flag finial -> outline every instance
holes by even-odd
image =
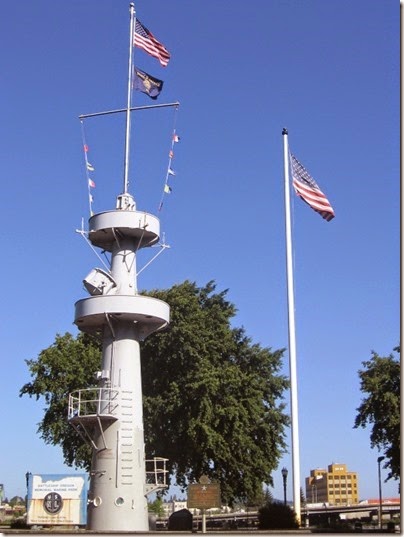
[[[283,128],[282,133],[282,135],[287,135],[288,133],[287,129],[285,128]]]

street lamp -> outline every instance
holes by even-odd
[[[383,456],[379,456],[377,460],[378,464],[378,476],[379,496],[379,528],[381,531],[382,527],[382,496],[381,475],[381,468],[380,463],[386,458]]]
[[[284,505],[288,504],[287,503],[287,491],[286,493],[287,485],[287,481],[288,471],[286,467],[283,467],[281,471],[283,479],[284,497]]]
[[[312,503],[317,503],[317,485],[314,483],[313,482],[311,486],[312,492]]]

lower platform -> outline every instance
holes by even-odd
[[[154,332],[163,328],[169,323],[170,315],[170,309],[168,304],[161,300],[150,297],[138,295],[101,295],[87,298],[77,301],[75,305],[75,323],[81,331],[89,333],[96,333],[101,331],[104,326],[111,318],[136,323],[139,335],[142,339]]]

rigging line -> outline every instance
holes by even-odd
[[[166,175],[165,180],[163,187],[163,190],[159,205],[158,206],[158,211],[160,212],[162,208],[165,194],[171,190],[168,184],[168,181],[170,173],[172,160],[174,155],[173,153],[175,141],[176,131],[176,124],[178,113],[179,103],[175,108],[173,122],[173,128],[171,142],[171,148],[169,154],[169,158]]]
[[[139,240],[138,241],[134,254],[136,255],[140,248],[146,229],[147,226],[146,221],[146,212],[144,215],[144,224],[142,228],[142,233]],[[139,223],[140,225],[140,220]]]
[[[86,235],[87,235],[87,231],[86,233],[83,229],[75,231],[78,233],[84,238],[91,248],[101,262],[108,272],[109,273],[111,273],[110,268],[110,266],[107,266],[107,265],[96,250],[95,249],[90,241]]]
[[[114,237],[114,239],[116,242],[119,248],[121,248],[121,247],[118,236],[116,232],[116,230],[113,226],[111,229],[112,229],[112,233]]]
[[[101,253],[103,254],[106,260],[109,265],[110,267],[111,265],[111,259],[109,258],[108,257],[107,253],[104,249]]]
[[[151,264],[165,249],[170,248],[170,246],[165,244],[161,244],[159,245],[161,249],[154,255],[152,259],[147,262],[137,273],[136,276],[137,276]]]
[[[82,141],[84,154],[87,185],[88,194],[89,208],[90,216],[93,216],[92,205],[91,183],[92,184],[94,184],[91,179],[89,175],[89,167],[88,154],[87,156],[88,151],[88,147],[86,141],[84,126],[84,124],[83,120],[80,120],[81,125]]]

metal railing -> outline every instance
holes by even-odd
[[[119,403],[119,391],[114,389],[106,388],[89,388],[76,391],[69,394],[68,411],[68,419],[87,417],[92,417],[106,415],[113,416],[117,414],[117,410]]]
[[[168,471],[166,468],[166,464],[168,459],[160,457],[155,457],[152,459],[146,459],[146,494],[150,494],[150,493],[160,489],[168,488],[167,479]]]

